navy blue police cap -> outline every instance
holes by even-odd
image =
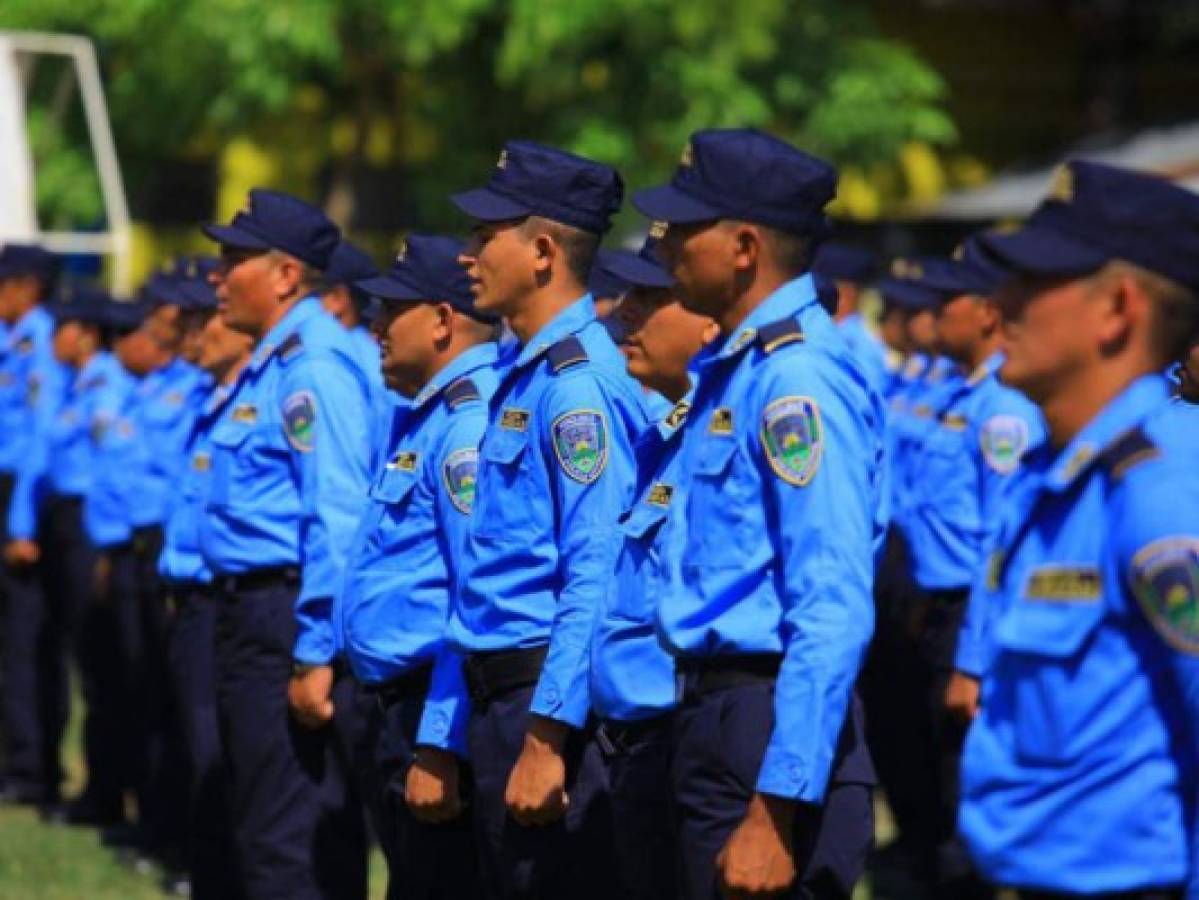
[[[603,234],[609,229],[611,217],[620,209],[624,193],[623,180],[616,170],[608,166],[555,148],[529,141],[515,140],[506,143],[487,185],[453,195],[451,201],[470,217],[483,222],[502,222],[538,216],[595,234]]]
[[[835,280],[814,271],[813,278],[817,301],[830,316],[835,316],[839,303],[839,293]]]
[[[878,261],[874,253],[867,249],[847,244],[829,242],[821,245],[814,258],[812,269],[815,273],[831,280],[867,284],[873,281],[878,274]]]
[[[121,334],[129,333],[138,329],[144,320],[149,310],[148,304],[143,300],[120,300],[110,297],[105,305],[103,324],[113,331]]]
[[[1050,276],[1078,276],[1095,272],[1112,259],[1122,259],[1166,277],[1194,291],[1199,289],[1199,195],[1176,185],[1162,177],[1082,160],[1066,161],[1057,171],[1050,192],[1022,227],[1014,231],[979,236],[982,247],[1008,268],[1020,273]]]
[[[340,230],[319,208],[286,193],[256,187],[250,191],[247,207],[235,215],[229,225],[209,225],[202,228],[204,234],[221,245],[235,248],[266,251],[274,249],[285,252],[318,269],[324,270],[340,240]]]
[[[150,305],[161,305],[182,306],[186,304],[181,292],[181,286],[186,277],[188,262],[187,257],[177,257],[161,265],[159,270],[149,276],[143,285],[142,296]]]
[[[0,251],[0,279],[33,275],[47,283],[52,282],[58,273],[59,261],[57,256],[38,244],[8,243]]]
[[[633,199],[634,205],[650,219],[682,224],[731,219],[753,222],[801,236],[824,237],[829,227],[824,209],[836,194],[837,173],[835,167],[773,136],[756,129],[720,129],[695,132],[670,183],[638,192]]]
[[[457,260],[466,246],[461,240],[448,236],[412,234],[407,239],[389,272],[356,281],[355,286],[366,293],[383,301],[416,302],[446,302],[456,310],[485,323],[492,324],[498,322],[498,318],[477,310],[471,288],[471,280]]]
[[[590,272],[587,285],[588,292],[596,299],[620,297],[631,288],[631,284],[613,274],[608,267],[618,259],[637,256],[633,251],[623,248],[603,248],[598,251]]]
[[[324,271],[324,281],[331,285],[343,284],[348,285],[379,275],[379,268],[369,254],[354,244],[343,238],[331,254],[328,264]]]
[[[97,286],[74,283],[60,285],[54,300],[48,308],[56,323],[60,325],[69,322],[77,322],[94,325],[106,325],[107,306],[111,299],[107,291]]]
[[[898,258],[892,262],[889,275],[880,279],[876,286],[886,302],[909,312],[937,309],[946,300],[946,293],[929,286],[925,280],[930,273],[937,273],[948,266],[948,261],[932,257],[923,257],[916,259]]]
[[[658,252],[660,241],[665,232],[667,225],[663,222],[655,222],[638,252],[620,251],[611,251],[611,255],[605,257],[601,264],[608,273],[632,286],[648,288],[672,288],[676,282],[666,267]]]
[[[952,258],[927,267],[920,281],[922,285],[942,293],[945,302],[963,295],[991,296],[1012,274],[994,259],[981,245],[976,237],[964,242],[955,249]]]
[[[178,293],[182,300],[181,306],[186,310],[208,312],[215,311],[219,305],[215,287],[211,284],[210,277],[219,266],[219,261],[215,257],[199,256],[188,260],[178,288]]]

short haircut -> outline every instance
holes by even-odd
[[[1130,277],[1136,280],[1154,302],[1155,310],[1150,338],[1152,347],[1162,367],[1182,359],[1199,336],[1199,300],[1194,291],[1164,276],[1127,261],[1118,259],[1110,262],[1099,273],[1100,277]]]
[[[758,223],[736,220],[726,220],[733,227],[742,227],[750,224],[758,228],[769,251],[770,256],[781,271],[792,278],[807,271],[810,267],[814,249],[811,237],[792,233]]]
[[[586,284],[589,278],[592,266],[601,242],[601,236],[581,229],[539,216],[530,216],[522,222],[520,228],[523,235],[530,238],[539,233],[548,234],[561,249],[568,268],[574,277],[582,284]]]

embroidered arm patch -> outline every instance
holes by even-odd
[[[300,390],[287,397],[282,406],[282,415],[285,434],[289,443],[298,451],[304,453],[312,451],[315,443],[316,399],[312,392],[305,390]]]
[[[573,410],[558,417],[553,423],[551,430],[555,454],[564,472],[573,480],[586,484],[596,481],[606,466],[608,451],[606,428],[603,414],[593,410]]]
[[[810,483],[818,470],[822,454],[824,438],[819,408],[815,400],[809,397],[789,396],[774,401],[767,406],[764,413],[761,438],[767,457],[774,472],[787,483],[801,487]]]
[[[1141,549],[1132,560],[1133,590],[1147,618],[1162,638],[1174,648],[1188,654],[1199,655],[1199,537],[1180,536],[1158,540]]]
[[[470,515],[475,497],[478,462],[478,449],[471,447],[456,450],[447,455],[443,463],[442,470],[443,482],[451,503],[461,514]]]
[[[1027,423],[1021,417],[1010,415],[996,415],[983,424],[980,434],[981,449],[986,463],[995,471],[1003,475],[1011,474],[1017,469],[1029,443],[1029,431]]]

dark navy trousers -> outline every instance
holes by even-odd
[[[469,805],[465,805],[462,816],[455,822],[431,824],[421,822],[412,816],[405,801],[405,784],[416,748],[415,740],[424,704],[424,696],[415,696],[381,704],[377,696],[367,693],[370,703],[366,707],[368,743],[371,749],[370,770],[374,801],[369,804],[375,821],[376,833],[389,867],[388,900],[471,900],[481,895],[477,875],[477,860]],[[460,786],[465,804],[469,804],[470,768],[460,760]]]
[[[169,599],[175,612],[169,654],[176,704],[185,744],[189,779],[186,820],[186,858],[193,900],[237,900],[242,896],[237,878],[228,774],[221,749],[216,704],[215,636],[216,606],[209,590],[201,584],[171,586]]]
[[[349,758],[335,726],[312,731],[298,724],[290,714],[287,697],[297,625],[292,611],[299,583],[280,579],[235,592],[218,587],[216,631],[217,705],[223,747],[230,766],[234,826],[243,890],[250,900],[359,900],[367,895],[367,849],[363,809],[348,774]],[[354,713],[354,682],[342,678],[332,697],[339,715]]]
[[[678,866],[674,813],[670,782],[673,717],[667,714],[650,722],[629,723],[605,722],[600,727],[597,738],[605,756],[612,814],[614,862],[619,888],[614,896],[634,900],[655,900],[677,896]]]
[[[565,749],[567,791],[570,802],[564,818],[549,826],[523,827],[509,816],[504,800],[508,780],[522,747],[527,729],[533,686],[508,691],[473,709],[468,730],[468,742],[475,780],[474,796],[476,840],[480,858],[481,897],[500,898],[536,898],[540,900],[610,898],[616,895],[611,850],[611,812],[607,798],[605,766],[592,728],[573,733]]]
[[[747,812],[774,723],[774,683],[761,681],[685,697],[676,715],[672,780],[678,816],[682,879],[680,896],[693,900],[719,900],[716,857]],[[838,746],[833,775],[823,805],[803,804],[796,816],[791,846],[800,875],[787,898],[849,898],[864,869],[873,838],[872,786],[875,778],[863,740],[860,705],[855,701]]]

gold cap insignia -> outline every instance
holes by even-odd
[[[691,167],[694,162],[694,153],[692,144],[688,142],[683,149],[680,160],[680,165],[684,167]]]
[[[503,149],[501,152],[496,164],[496,167],[501,170],[506,169],[508,162],[508,153],[507,149]]]
[[[401,238],[398,245],[396,256],[396,262],[401,263],[406,262],[408,251],[408,244],[406,238]]]
[[[1064,163],[1055,170],[1048,198],[1064,203],[1068,203],[1072,201],[1074,193],[1074,174],[1070,164]]]
[[[663,221],[654,221],[651,225],[649,231],[649,237],[657,240],[662,240],[665,236],[670,223]]]

